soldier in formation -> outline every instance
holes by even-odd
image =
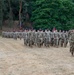
[[[72,31],[69,31],[69,37],[70,47],[70,51],[73,57],[74,51],[74,30],[70,30]]]
[[[12,38],[16,40],[17,40],[17,38],[21,39],[19,40],[24,39],[24,45],[32,47],[33,46],[43,47],[41,46],[49,47],[51,46],[56,47],[66,47],[68,42],[68,37],[69,39],[68,35],[68,32],[66,31],[61,31],[60,29],[59,33],[57,30],[51,32],[50,30],[44,30],[46,31],[40,30],[42,29],[35,31],[37,30],[29,29],[30,30],[18,31],[13,31],[7,32],[9,31],[3,31],[2,33],[2,37],[7,38]]]

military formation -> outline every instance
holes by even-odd
[[[24,45],[32,47],[34,46],[41,47],[43,46],[48,47],[52,46],[55,47],[66,47],[68,43],[69,37],[68,36],[68,32],[66,31],[60,31],[62,30],[58,31],[57,30],[53,31],[47,30],[44,31],[40,29],[40,30],[35,31],[37,30],[31,30],[17,31],[9,31],[11,32],[6,31],[8,32],[4,31],[2,33],[2,37],[7,38],[12,38],[16,40],[17,40],[17,38],[25,40],[24,41]]]

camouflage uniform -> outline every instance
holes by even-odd
[[[51,46],[55,45],[54,44],[54,33],[52,31],[50,35],[52,36],[50,36],[51,38]]]
[[[70,42],[70,51],[73,56],[74,50],[74,31],[71,35]]]
[[[16,41],[17,39],[17,32],[14,32],[13,35],[13,37]]]
[[[34,45],[37,46],[37,38],[38,40],[37,32],[35,30],[35,34],[34,39],[35,37]]]
[[[50,43],[50,32],[49,31],[45,31],[44,36],[44,45],[47,47],[49,47]]]
[[[24,45],[26,45],[27,47],[28,43],[28,33],[26,29],[23,33]]]
[[[34,44],[34,32],[32,30],[29,34],[29,45],[31,48]]]
[[[64,42],[64,47],[66,47],[68,43],[68,32],[65,32],[64,35],[65,35]]]
[[[59,45],[61,48],[62,44],[62,33],[63,32],[59,31]]]
[[[58,47],[59,43],[59,34],[56,30],[54,33],[54,46],[57,47]]]
[[[38,31],[37,34],[37,46],[40,47],[43,45],[43,40],[44,42],[43,37],[43,31]]]
[[[65,37],[64,32],[62,32],[61,37],[61,47],[63,47]]]

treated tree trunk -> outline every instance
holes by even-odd
[[[12,11],[11,4],[10,0],[8,0],[9,6],[9,11],[10,9],[9,14],[9,27],[12,27],[13,25],[13,20]]]
[[[19,24],[21,29],[21,19],[22,21],[21,16],[22,4],[22,0],[19,0]]]
[[[2,30],[3,18],[3,13],[2,9],[4,8],[2,8],[3,2],[3,0],[0,0],[0,30]]]

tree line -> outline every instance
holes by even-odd
[[[19,21],[19,25],[20,27],[22,23],[27,22],[31,22],[34,29],[41,29],[39,28],[44,29],[52,29],[54,27],[58,29],[58,30],[62,29],[60,30],[66,30],[73,29],[74,27],[74,0],[0,0],[0,29],[2,29],[3,23],[5,20],[9,20],[9,27],[12,27],[13,23],[13,21],[17,20]]]

